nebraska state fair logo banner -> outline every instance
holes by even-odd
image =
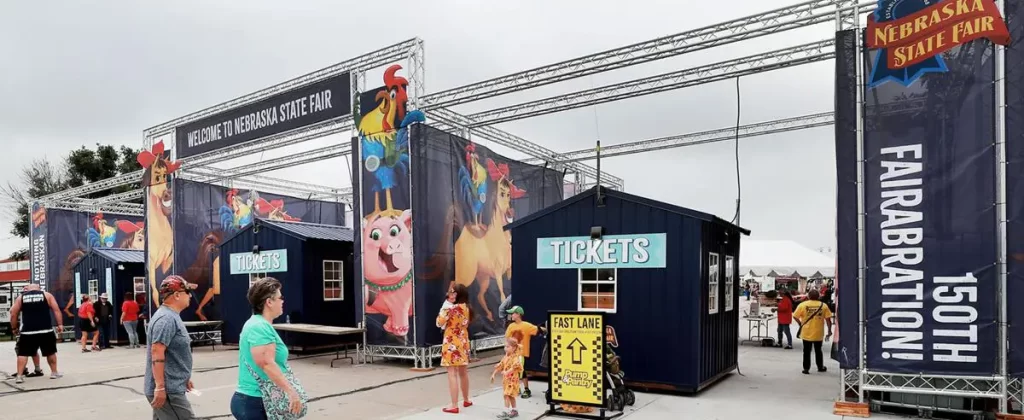
[[[875,87],[889,81],[895,81],[907,87],[926,73],[948,71],[941,53],[976,39],[985,38],[996,44],[1007,45],[1011,42],[1008,30],[994,0],[879,0],[875,12],[868,17],[867,34],[867,48],[880,50],[874,61],[869,81],[869,87]]]

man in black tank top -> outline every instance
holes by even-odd
[[[18,362],[16,383],[22,383],[24,380],[22,375],[29,358],[41,351],[42,355],[46,358],[51,371],[50,379],[56,379],[62,376],[57,369],[57,345],[56,334],[63,332],[62,318],[60,310],[54,297],[50,293],[41,291],[38,284],[31,284],[14,302],[10,312],[12,329],[18,336],[17,350]],[[52,319],[58,320],[55,334]]]

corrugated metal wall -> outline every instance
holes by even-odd
[[[739,260],[738,255],[740,233],[710,222],[705,222],[701,238],[702,247],[701,256],[701,296],[706,297],[701,300],[700,325],[700,353],[699,388],[703,388],[722,375],[736,368],[738,356],[738,334],[740,309],[738,307]],[[710,285],[709,272],[709,255],[712,251],[719,255],[718,304],[718,314],[709,314],[708,294]],[[732,309],[727,312],[725,299],[726,277],[726,256],[733,256],[733,280]]]
[[[301,322],[324,325],[357,327],[356,313],[357,299],[352,274],[352,244],[310,239],[305,243],[303,261],[306,266],[304,270],[306,292],[303,297]],[[343,265],[343,301],[325,301],[323,295],[323,260],[342,261]],[[291,322],[298,322],[295,315],[293,313]],[[337,337],[332,337],[332,341],[337,341]],[[349,338],[354,336],[342,337]]]
[[[578,310],[578,270],[536,269],[536,244],[539,237],[588,236],[590,226],[603,225],[605,235],[656,233],[667,233],[668,268],[662,269],[620,269],[617,274],[617,313],[607,315],[607,322],[615,328],[619,343],[616,351],[622,359],[621,365],[628,381],[665,386],[684,391],[695,389],[698,384],[699,367],[695,362],[700,356],[699,322],[703,319],[695,313],[702,306],[700,249],[701,221],[661,209],[608,196],[604,208],[597,208],[591,196],[515,229],[512,234],[513,252],[513,302],[525,308],[527,321],[543,324],[548,310]],[[539,370],[539,356],[546,340],[538,339],[532,343],[532,356],[527,369]]]

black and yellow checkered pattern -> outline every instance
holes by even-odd
[[[564,344],[561,336],[554,335],[552,345],[552,354],[553,360],[551,382],[552,397],[556,400],[564,400],[566,384],[562,380],[572,364],[572,352]],[[590,375],[592,396],[599,402],[603,404],[603,390],[604,370],[602,342],[600,338],[594,338],[589,344],[587,354],[583,355],[584,359],[589,357],[589,366],[593,367]]]

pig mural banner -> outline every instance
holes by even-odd
[[[997,372],[998,331],[996,221],[996,170],[993,42],[1005,43],[1009,39],[998,34],[1003,21],[989,22],[995,9],[992,0],[938,2],[882,0],[869,22],[867,53],[863,58],[870,77],[864,92],[864,153],[865,259],[867,276],[864,281],[867,368],[878,372],[958,375],[990,375]],[[928,20],[933,25],[916,34],[884,29],[921,16],[945,16],[949,5],[955,16],[948,19]],[[921,45],[938,45],[946,33],[959,34],[961,42],[943,44],[941,48],[916,48]],[[848,281],[841,249],[839,278],[845,291]],[[963,37],[965,31],[982,32],[991,25],[996,29],[969,39]],[[855,206],[839,208],[839,221],[846,220],[845,212],[857,212]],[[839,305],[840,314],[847,308],[845,296],[855,294],[841,293]],[[900,61],[900,54],[919,54],[906,62]],[[906,37],[896,39],[888,36],[898,32]],[[858,246],[856,240],[838,246]],[[852,337],[844,331],[841,336],[844,341]],[[840,172],[840,181],[851,176]]]
[[[344,226],[344,203],[309,200],[250,190],[241,190],[178,178],[173,181],[173,236],[174,250],[172,266],[177,274],[198,286],[192,306],[181,313],[183,320],[221,320],[216,300],[220,292],[220,268],[219,248],[224,239],[250,224],[254,218]]]
[[[75,295],[74,266],[80,260],[93,248],[143,249],[145,241],[145,226],[141,217],[99,213],[90,213],[58,209],[47,209],[40,207],[33,212],[33,219],[40,222],[37,226],[33,222],[33,236],[31,268],[33,275],[39,274],[41,288],[54,295],[64,316],[64,325],[73,325],[79,300]]]
[[[460,285],[468,288],[471,313],[470,335],[472,339],[504,335],[504,319],[508,316],[498,311],[500,304],[512,300],[510,293],[514,274],[511,270],[511,233],[503,228],[517,217],[524,217],[563,200],[563,176],[561,172],[539,166],[525,164],[498,154],[481,145],[423,124],[411,126],[413,199],[416,222],[413,226],[417,284],[415,298],[418,314],[424,314],[416,319],[417,346],[430,346],[440,344],[442,339],[441,331],[433,324],[451,286]]]
[[[402,66],[392,65],[386,69],[382,77],[384,86],[361,93],[356,98],[359,135],[352,150],[358,150],[354,178],[356,185],[359,224],[354,226],[360,230],[355,245],[359,251],[356,258],[362,280],[362,311],[365,317],[366,341],[368,345],[411,346],[415,341],[416,331],[412,330],[414,277],[413,262],[413,215],[411,205],[409,128],[412,123],[424,120],[421,112],[406,112],[408,81],[397,74]]]

